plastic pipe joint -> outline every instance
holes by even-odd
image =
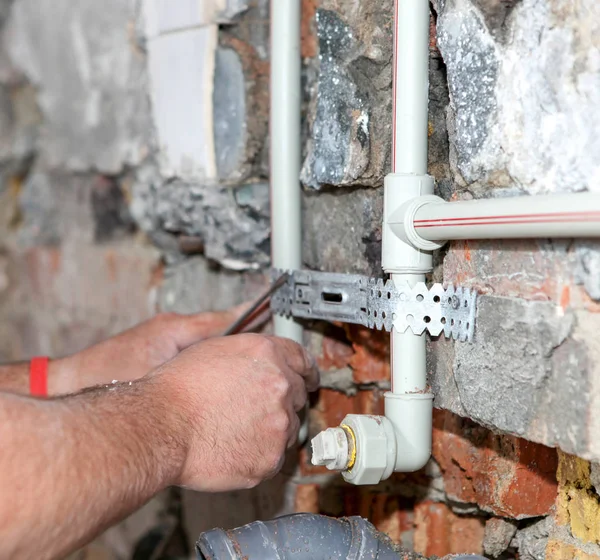
[[[325,466],[331,470],[341,471],[343,476],[346,481],[356,485],[366,485],[377,484],[391,475],[395,467],[397,452],[396,436],[393,425],[385,416],[363,415],[348,415],[344,419],[340,427],[329,429],[317,435],[312,441],[313,454],[312,459],[313,464]]]

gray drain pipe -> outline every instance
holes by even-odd
[[[267,522],[258,521],[237,529],[229,531],[215,529],[201,535],[197,543],[198,560],[381,560],[418,559],[423,557],[418,555],[399,550],[388,537],[378,531],[367,521],[360,517],[353,517],[338,519],[311,514],[295,514]]]

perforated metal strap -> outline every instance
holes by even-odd
[[[393,328],[402,333],[409,329],[416,334],[422,334],[426,329],[432,336],[438,336],[443,332],[446,337],[462,341],[472,341],[475,327],[477,293],[469,289],[451,287],[445,288],[440,284],[435,284],[429,289],[421,283],[412,288],[407,284],[394,285],[391,280],[385,281],[362,276],[308,271],[292,271],[286,284],[271,297],[271,309],[275,314],[300,318],[343,322],[363,325],[370,328],[389,331]],[[282,271],[273,271],[274,279],[281,275]]]

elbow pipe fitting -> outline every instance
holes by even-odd
[[[433,395],[427,392],[423,393],[399,394],[388,392],[385,396],[385,416],[365,415],[347,415],[339,428],[331,428],[313,438],[313,464],[326,466],[331,470],[341,471],[344,479],[349,483],[356,485],[373,485],[389,478],[393,472],[414,472],[424,467],[430,459],[432,447],[432,427]],[[346,433],[351,434],[347,440]]]
[[[397,454],[395,458],[394,472],[414,472],[424,468],[431,458],[432,446],[433,393],[420,393],[397,394],[389,392],[385,396],[385,416],[393,426],[396,440]]]
[[[215,529],[202,534],[197,543],[198,560],[327,560],[333,558],[352,560],[398,560],[404,557],[394,546],[388,537],[380,533],[367,521],[359,517],[337,519],[313,514],[297,514],[283,517],[267,522],[258,521],[237,529],[225,532],[221,529]]]

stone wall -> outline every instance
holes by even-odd
[[[56,355],[73,352],[164,309],[186,312],[223,308],[253,296],[265,284],[269,258],[268,139],[269,13],[267,0],[104,0],[0,0],[0,360],[21,359],[40,352]],[[481,294],[475,344],[431,340],[428,367],[436,397],[433,461],[420,474],[399,475],[375,488],[355,488],[310,464],[307,448],[292,453],[282,476],[254,491],[221,496],[168,493],[99,542],[116,558],[127,558],[140,535],[164,516],[184,524],[190,543],[203,528],[234,525],[295,510],[368,517],[401,544],[427,555],[483,551],[491,558],[600,558],[600,523],[598,418],[600,350],[595,335],[600,315],[600,253],[596,241],[456,242],[438,253],[432,280],[477,288]],[[600,189],[600,29],[600,8],[594,0],[439,0],[433,3],[430,52],[430,173],[436,177],[438,195],[450,200]],[[303,0],[304,163],[302,168],[305,266],[320,270],[380,275],[382,180],[390,168],[393,0]],[[359,328],[312,324],[305,341],[318,358],[324,382],[309,415],[311,434],[339,422],[348,412],[381,413],[389,376],[388,336]]]

